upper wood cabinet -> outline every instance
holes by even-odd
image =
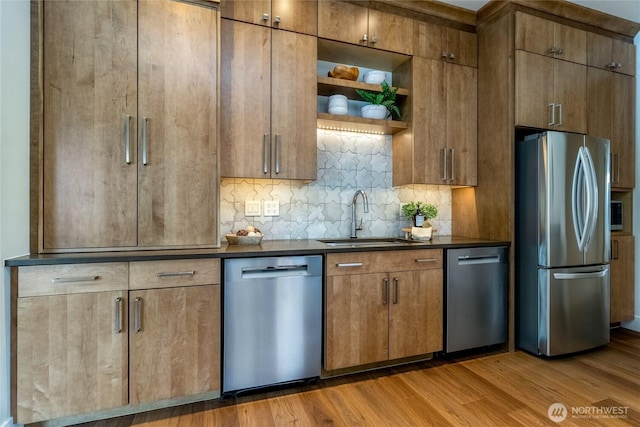
[[[477,34],[470,33],[421,21],[414,21],[414,38],[413,43],[415,55],[431,59],[438,59],[462,65],[477,67]]]
[[[43,98],[42,167],[40,236],[39,251],[50,252],[83,249],[151,248],[158,247],[215,246],[219,244],[217,236],[218,44],[218,14],[216,10],[174,1],[125,1],[95,2],[43,2],[43,63]]]
[[[269,178],[315,180],[317,172],[316,134],[317,124],[317,42],[314,37],[227,20],[222,20],[222,82],[221,93],[225,104],[221,110],[221,175],[227,177]]]
[[[586,83],[587,67],[582,65],[555,59],[523,51],[516,51],[516,62],[515,69],[516,79],[515,124],[518,126],[586,133],[587,129]]]
[[[586,31],[520,12],[516,12],[515,16],[516,24],[516,29],[515,48],[526,51],[581,64],[587,64],[587,35]]]
[[[317,35],[317,0],[220,0],[221,17],[296,32],[313,35]]]
[[[611,187],[628,189],[635,188],[635,77],[611,72],[598,68],[588,67],[587,76],[587,97],[588,107],[587,114],[588,134],[609,139],[611,154]]]
[[[412,120],[409,130],[394,135],[393,144],[393,185],[416,184],[469,185],[477,185],[477,68],[470,67],[414,56],[410,64],[405,66],[402,73],[397,73],[401,85],[411,88],[410,109]]]
[[[615,323],[625,321],[633,320],[635,311],[634,306],[634,236],[628,235],[612,235],[611,245],[610,306],[610,322]]]
[[[22,267],[18,269],[17,292],[12,295],[16,310],[11,332],[15,345],[12,351],[12,397],[12,412],[15,422],[25,424],[128,405],[128,388],[127,277],[128,271],[126,263],[74,266],[52,266]]]
[[[405,17],[375,10],[336,0],[318,0],[318,37],[405,54],[413,55],[413,20]]]
[[[635,44],[589,32],[587,35],[587,64],[590,66],[604,69],[633,76],[635,75],[636,53],[636,48]]]

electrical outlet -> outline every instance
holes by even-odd
[[[264,203],[264,216],[279,216],[279,200],[265,200]]]
[[[245,200],[245,216],[252,217],[261,215],[261,205],[260,201],[254,200]]]

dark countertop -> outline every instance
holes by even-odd
[[[223,244],[220,248],[210,249],[143,250],[118,252],[99,252],[52,254],[37,254],[18,257],[5,260],[5,266],[13,267],[20,266],[116,262],[167,260],[209,258],[233,258],[248,257],[305,255],[361,251],[362,252],[419,249],[445,249],[488,246],[508,246],[510,242],[451,236],[434,236],[430,241],[415,243],[408,243],[395,246],[363,247],[333,247],[316,240],[278,240],[264,241],[259,245],[229,245]]]

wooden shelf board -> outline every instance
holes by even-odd
[[[359,64],[358,66],[384,71],[393,71],[401,64],[411,59],[411,56],[382,50],[344,43],[326,39],[318,38],[318,59],[321,60],[349,65]]]
[[[341,94],[346,96],[350,99],[360,99],[355,90],[356,89],[361,89],[376,92],[380,92],[381,88],[379,84],[369,84],[362,82],[340,79],[330,77],[318,76],[318,95],[324,96],[328,96],[336,94]],[[403,88],[399,88],[397,94],[399,96],[408,96],[409,92],[408,89]]]
[[[368,133],[389,134],[394,134],[402,131],[408,128],[408,123],[403,121],[382,120],[343,115],[336,115],[318,112],[318,127],[326,129],[339,130]]]

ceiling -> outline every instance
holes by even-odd
[[[635,22],[640,24],[640,0],[568,0],[574,3]],[[489,2],[482,0],[440,0],[446,3],[452,4],[460,7],[476,11]]]

